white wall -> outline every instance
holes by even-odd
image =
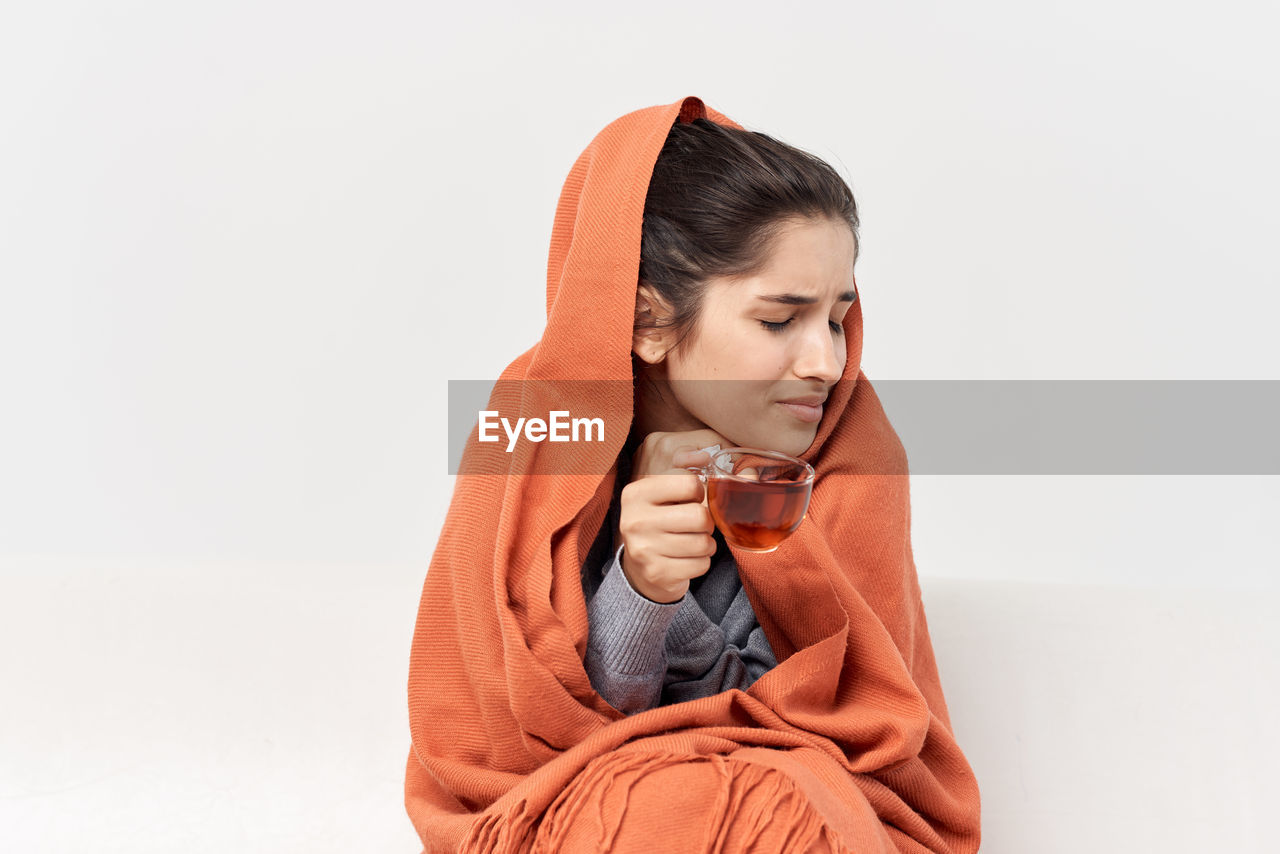
[[[865,325],[864,369],[875,379],[1280,379],[1275,235],[1280,227],[1275,31],[1280,15],[1266,3],[1196,6],[1115,0],[1058,6],[978,0],[967,4],[480,4],[241,2],[210,4],[58,2],[7,6],[0,21],[0,587],[10,606],[78,630],[47,592],[47,572],[236,565],[386,573],[380,583],[402,586],[405,608],[367,620],[400,620],[402,639],[378,650],[406,657],[419,588],[450,496],[442,407],[448,379],[490,379],[540,336],[547,246],[559,186],[575,157],[603,125],[624,112],[694,94],[729,117],[826,157],[851,181],[864,220],[858,274]],[[920,477],[913,478],[915,551],[922,576],[1277,590],[1277,477]],[[11,658],[25,639],[0,622],[0,675],[39,674]],[[372,710],[404,702],[402,682],[387,682],[381,695],[339,699]],[[44,709],[7,698],[2,740]],[[384,737],[401,763],[408,727]],[[0,775],[9,793],[34,797],[17,776]],[[315,629],[306,611],[287,615],[296,632]]]
[[[1280,302],[1273,256],[1280,186],[1274,52],[1264,50],[1273,12],[1231,4],[1207,12],[1136,2],[1030,10],[1023,4],[941,4],[925,12],[835,5],[778,20],[776,5],[598,7],[550,16],[539,7],[436,14],[417,4],[143,4],[15,7],[3,32],[3,232],[0,364],[4,388],[0,554],[426,562],[451,488],[438,409],[449,379],[491,379],[541,334],[547,241],[560,183],[577,153],[607,121],[626,111],[696,93],[732,118],[828,157],[851,181],[863,214],[864,367],[871,379],[1280,379],[1272,320]],[[977,566],[952,555],[951,542],[993,514],[1013,533],[1069,513],[1072,558],[1114,556],[1106,480],[1020,479],[1040,499],[1030,503],[1007,484],[951,477],[916,483],[918,536],[933,573],[1061,579],[1062,572],[998,542]],[[1220,549],[1220,531],[1176,522],[1280,508],[1276,479],[1157,477],[1130,483],[1137,520],[1170,520],[1190,541],[1142,536],[1148,565],[1132,578],[1161,583],[1188,549]],[[1248,556],[1274,550],[1273,534],[1246,524],[1231,537],[1237,581],[1266,582]]]

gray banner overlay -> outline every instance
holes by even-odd
[[[903,443],[912,474],[1280,474],[1280,380],[877,380],[872,384],[891,425]],[[499,460],[508,447],[540,437],[550,443],[552,433],[566,440],[548,449],[557,462],[547,473],[590,473],[571,462],[580,442],[597,441],[602,430],[627,432],[630,423],[592,422],[604,414],[593,410],[593,401],[630,400],[631,384],[593,381],[504,381],[500,401],[538,401],[542,406],[509,405],[493,410],[494,381],[450,380],[448,398],[448,474],[458,474],[464,447],[487,409],[488,436],[498,438],[484,448],[489,460]],[[761,399],[761,383],[704,380],[740,384],[747,399]],[[545,431],[515,429],[521,418],[547,421]],[[522,394],[521,386],[538,386],[536,394]]]

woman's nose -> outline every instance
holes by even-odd
[[[826,384],[833,384],[840,379],[844,366],[840,358],[840,344],[828,330],[824,336],[820,334],[807,336],[803,346],[804,350],[796,366],[796,373],[799,377],[807,379],[811,378],[819,380]]]

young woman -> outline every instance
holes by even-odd
[[[684,468],[709,461],[708,445],[765,448],[797,456],[812,445],[826,398],[842,375],[848,354],[843,320],[856,299],[857,208],[848,186],[826,163],[767,136],[730,128],[699,118],[673,127],[657,160],[646,196],[633,349],[637,380],[634,427],[620,467],[620,491],[588,561],[583,581],[591,627],[586,663],[593,686],[616,708],[628,713],[737,688],[744,690],[777,662],[739,580],[736,562],[711,518],[699,479]],[[607,541],[611,545],[603,579],[591,574]]]
[[[602,419],[603,441],[570,446],[524,441],[503,451],[471,435],[420,603],[408,678],[412,749],[406,768],[406,808],[428,851],[739,851],[974,852],[980,840],[978,784],[952,732],[927,627],[911,547],[907,457],[860,366],[863,315],[853,271],[858,251],[858,213],[848,186],[825,162],[767,136],[748,131],[693,97],[625,114],[602,130],[575,162],[560,194],[548,263],[546,328],[540,341],[504,370],[488,409],[558,410]],[[714,445],[760,447],[799,456],[817,472],[807,517],[801,526],[771,554],[731,548],[711,523],[702,483],[685,467],[706,463]]]

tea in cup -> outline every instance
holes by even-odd
[[[716,525],[730,544],[746,551],[766,553],[774,551],[804,521],[811,496],[815,473],[808,463],[780,452],[740,447],[715,450],[719,446],[710,446],[711,460],[706,466],[688,466],[706,486],[708,508]]]

